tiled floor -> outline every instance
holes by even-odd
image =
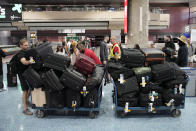
[[[21,93],[18,88],[8,88],[8,91],[0,92],[0,131],[122,131],[181,131],[195,131],[196,129],[196,97],[190,97],[186,98],[186,106],[182,113],[181,117],[177,118],[173,118],[168,115],[164,115],[148,116],[147,115],[141,116],[131,116],[127,118],[117,118],[115,115],[114,105],[112,103],[112,85],[110,84],[103,88],[103,96],[100,113],[96,119],[91,119],[86,116],[72,116],[50,115],[44,118],[40,119],[35,116],[26,116],[22,114]],[[6,78],[5,81],[6,84]]]

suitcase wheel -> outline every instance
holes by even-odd
[[[37,110],[36,113],[36,117],[38,118],[42,118],[46,115],[45,114],[44,110]]]
[[[173,109],[171,112],[172,117],[177,117],[181,116],[181,111],[177,109]]]
[[[89,116],[91,119],[95,119],[96,115],[95,112],[91,111],[89,112]]]

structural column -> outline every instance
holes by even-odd
[[[149,47],[148,42],[148,34],[149,28],[148,30],[149,20],[149,0],[128,0],[128,25],[127,42],[127,47],[133,47],[135,43],[140,45],[140,47]]]

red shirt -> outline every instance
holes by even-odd
[[[103,64],[101,62],[93,51],[87,48],[86,48],[84,52],[85,55],[91,58],[95,61],[96,64]]]
[[[116,46],[113,50],[113,54],[117,53],[118,55],[119,53],[119,48]],[[117,43],[114,43],[113,46],[114,47]]]

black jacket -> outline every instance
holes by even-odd
[[[102,64],[103,62],[104,61],[108,61],[108,50],[107,43],[104,41],[102,41],[100,47],[100,57]]]
[[[172,48],[174,51],[175,49],[175,43],[174,45],[173,41],[169,41],[165,43],[165,47]]]
[[[186,45],[183,45],[182,47],[181,45],[178,51],[178,55],[176,63],[181,67],[187,67],[188,65],[188,49]]]
[[[2,57],[5,57],[6,55],[2,50],[0,47],[0,63],[1,61],[0,66],[0,75],[4,74],[3,73],[3,71],[2,66],[3,68],[2,61]]]

